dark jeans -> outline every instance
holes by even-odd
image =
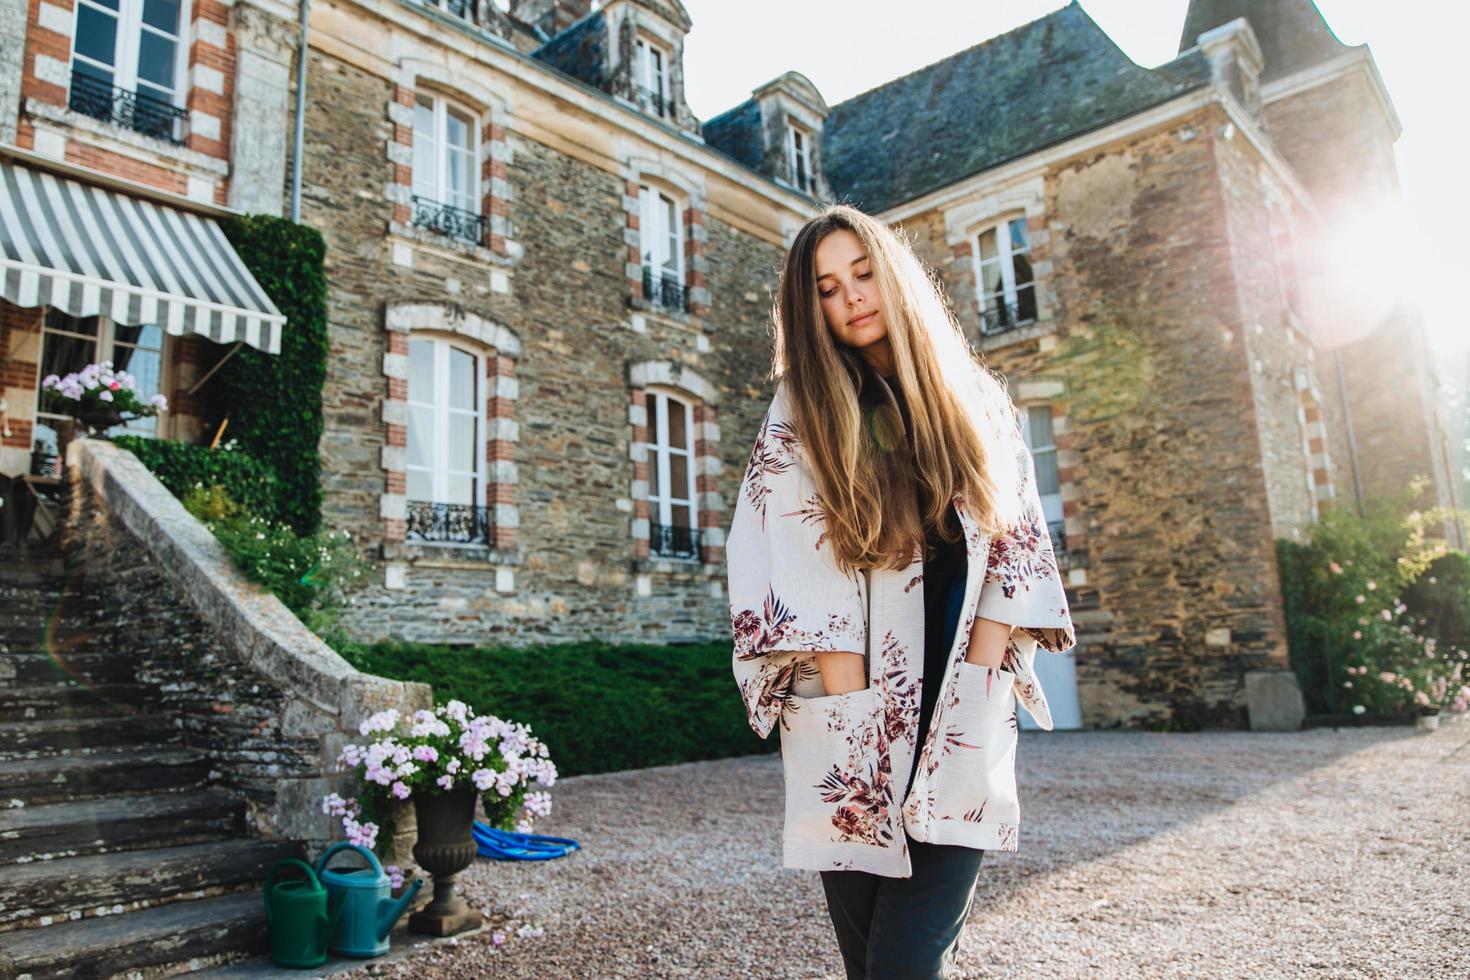
[[[919,842],[908,839],[913,875],[909,878],[886,877],[858,871],[826,871],[820,873],[848,980],[931,980],[948,976],[958,950],[959,934],[970,911],[983,850]]]

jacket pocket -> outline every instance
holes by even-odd
[[[1019,815],[1014,766],[1017,737],[1014,690],[1016,674],[963,661],[957,665],[954,699],[946,711],[936,750],[942,753],[930,783],[936,820],[958,820],[979,823],[1016,823]]]
[[[883,731],[883,699],[880,689],[871,686],[849,693],[810,698],[792,696],[782,713],[781,746],[785,784],[785,832],[788,840],[854,842],[884,846],[893,842],[890,814],[894,804],[886,738]]]

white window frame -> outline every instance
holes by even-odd
[[[687,503],[691,520],[690,528],[697,531],[699,527],[699,509],[697,499],[697,477],[695,471],[697,436],[694,426],[694,403],[685,396],[658,388],[645,389],[645,394],[653,396],[655,410],[652,417],[647,420],[647,428],[653,438],[647,444],[650,465],[657,475],[656,486],[664,492],[657,496],[651,483],[648,495],[652,523],[671,527],[673,505]],[[672,497],[671,474],[671,455],[687,455],[687,499]],[[688,444],[686,449],[676,449],[669,444],[669,412],[682,405]]]
[[[441,336],[418,333],[410,335],[409,343],[430,343],[434,352],[432,387],[435,401],[427,402],[404,397],[409,408],[406,425],[413,425],[413,406],[428,407],[431,411],[432,439],[430,446],[431,458],[428,466],[418,466],[409,461],[405,451],[405,496],[414,501],[420,500],[407,494],[407,481],[410,471],[428,472],[430,480],[430,500],[421,502],[447,504],[450,470],[448,466],[449,420],[452,414],[473,415],[476,421],[474,447],[475,467],[473,471],[454,471],[455,475],[472,475],[475,482],[469,506],[487,507],[486,420],[487,390],[484,355],[472,347]],[[449,396],[450,350],[458,350],[472,357],[476,381],[475,405],[469,410],[451,408]],[[447,545],[457,542],[435,542]]]
[[[36,397],[33,416],[37,421],[45,420],[54,428],[53,422],[67,420],[70,416],[42,411],[39,371],[44,369],[45,335],[57,334],[81,340],[94,341],[93,351],[88,363],[97,363],[114,358],[114,346],[118,343],[117,324],[108,316],[101,314],[97,315],[98,324],[97,333],[93,336],[55,328],[44,323],[49,307],[42,314],[41,362],[37,367]],[[161,324],[148,324],[160,328],[160,346],[158,351],[160,360],[159,391],[166,394],[171,388],[173,369],[171,364],[172,344],[171,336]],[[117,428],[117,434],[138,435],[147,438],[168,438],[167,429],[172,417],[169,412],[154,416],[154,430],[132,428],[130,425]],[[127,346],[138,346],[124,341]]]
[[[478,216],[482,212],[479,169],[480,133],[481,129],[478,114],[461,103],[430,90],[418,90],[415,95],[415,111],[421,99],[429,102],[433,116],[434,172],[432,193],[420,195],[441,204],[451,204]],[[469,123],[468,172],[469,176],[468,207],[449,200],[448,183],[450,146],[447,141],[447,122],[451,111],[463,117]],[[412,193],[418,194],[418,174],[414,172],[411,183]],[[418,138],[417,116],[415,112],[414,139]]]
[[[685,283],[685,268],[683,215],[684,206],[678,195],[658,185],[639,183],[639,238],[640,264],[645,264],[652,268],[655,281],[661,280],[668,263],[656,261],[660,254],[658,249],[649,250],[649,234],[657,232],[654,242],[671,251],[677,273],[677,282],[682,287]],[[672,229],[663,225],[663,216],[671,212]]]
[[[980,241],[986,232],[995,231],[997,255],[993,261],[999,264],[1001,273],[1001,302],[1012,308],[1018,307],[1019,294],[1015,276],[1014,256],[1021,253],[1030,259],[1032,249],[1028,236],[1027,247],[1019,252],[1013,250],[1010,226],[1015,221],[1027,222],[1027,216],[1014,214],[980,227],[972,237],[973,273],[982,319],[987,309],[987,301],[993,294],[986,289],[982,266],[987,264],[982,258]],[[1032,319],[1017,319],[1016,324],[1029,323],[1040,317],[1040,305],[1036,290],[1038,280],[1032,263],[1032,280],[1028,285],[1032,293],[1032,299],[1036,309],[1036,317]]]
[[[660,99],[653,113],[661,118],[672,117],[672,108],[669,95],[669,74],[671,59],[670,50],[641,33],[635,40],[634,69],[634,80],[640,89],[638,101],[642,104],[644,92],[651,91]],[[657,68],[654,62],[657,57]]]
[[[118,0],[119,8],[115,11],[92,0],[76,0],[72,20],[71,50],[69,55],[68,72],[72,72],[77,61],[108,70],[112,73],[114,88],[138,95],[138,53],[141,46],[141,34],[145,31],[165,36],[161,30],[144,23],[142,17],[144,0]],[[112,65],[104,65],[76,51],[81,10],[86,5],[104,15],[115,17],[117,24]],[[184,108],[186,103],[189,32],[192,16],[190,0],[180,0],[176,29],[178,33],[173,36],[175,51],[172,99],[164,101],[176,108]],[[153,82],[145,82],[144,95],[158,99]]]
[[[788,158],[793,186],[804,193],[810,193],[815,186],[814,175],[811,168],[810,150],[812,135],[808,130],[791,123],[787,130],[787,142]]]
[[[1039,445],[1034,442],[1032,423],[1032,412],[1045,413],[1054,426],[1055,422],[1050,403],[1041,402],[1022,405],[1022,430],[1025,443],[1031,454],[1033,469],[1038,470],[1037,477],[1039,483],[1040,475],[1037,461],[1039,454],[1050,454],[1050,465],[1056,470],[1057,480],[1057,490],[1052,493],[1038,494],[1042,507],[1044,519],[1048,525],[1062,522],[1064,518],[1061,490],[1060,469],[1057,459],[1057,448],[1054,429],[1052,435],[1052,442]]]

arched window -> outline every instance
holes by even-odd
[[[484,409],[485,395],[483,359],[476,351],[449,340],[430,336],[413,336],[408,341],[407,444],[406,462],[407,540],[484,545],[489,539],[491,516],[486,506]]]
[[[650,536],[650,556],[700,559],[700,549],[694,456],[696,447],[693,403],[658,388],[645,391],[645,404],[647,412]]]

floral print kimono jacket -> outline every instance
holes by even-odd
[[[1014,431],[1024,518],[1013,532],[984,536],[958,496],[953,501],[966,536],[967,570],[963,610],[943,677],[924,677],[923,553],[904,570],[840,571],[824,538],[822,508],[803,448],[796,437],[782,381],[763,420],[744,476],[726,545],[735,675],[753,730],[765,738],[779,722],[785,785],[784,866],[818,870],[860,870],[893,878],[912,875],[904,829],[916,840],[981,849],[1016,850],[1019,813],[1014,770],[1018,700],[1044,730],[1052,726],[1046,699],[1032,668],[1036,647],[1059,653],[1075,645],[1072,623],[1034,481],[1034,468],[1019,429]],[[825,696],[812,651],[866,652],[868,687],[849,693]],[[1001,670],[978,666],[964,660],[975,616],[1014,626]],[[915,745],[922,684],[942,685],[925,745]],[[915,776],[906,798],[900,798],[912,770]]]

